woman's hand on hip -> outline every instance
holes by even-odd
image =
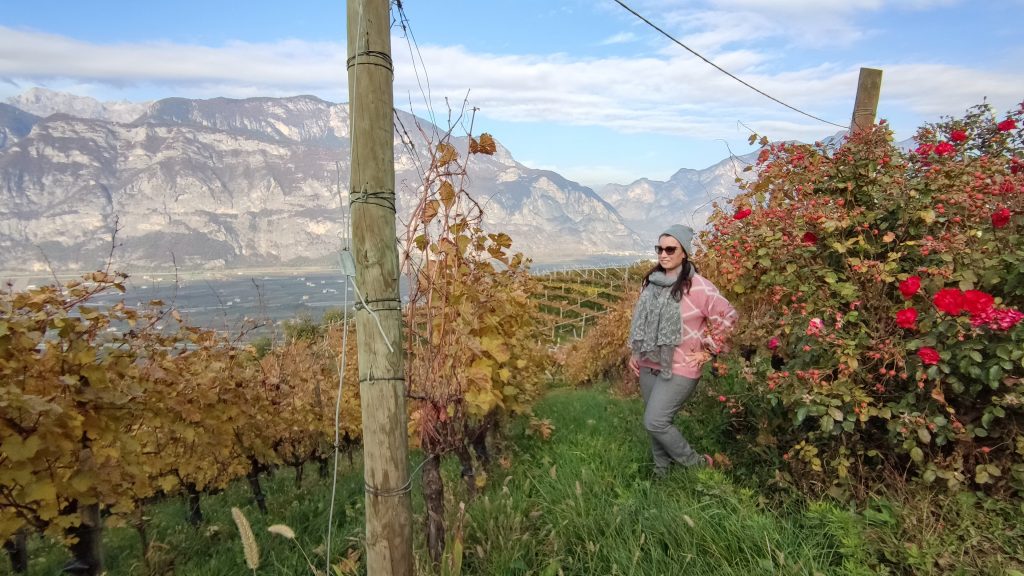
[[[631,371],[635,376],[639,375],[640,370],[637,357],[632,355],[631,355],[628,362],[628,365]]]

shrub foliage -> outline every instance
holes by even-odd
[[[865,486],[885,468],[953,487],[967,486],[995,493],[1024,490],[1024,308],[1024,132],[1021,128],[1024,107],[999,117],[983,104],[960,118],[947,118],[918,130],[915,150],[900,150],[885,123],[846,139],[839,147],[762,142],[756,176],[727,207],[717,207],[702,238],[704,271],[739,309],[743,319],[735,338],[750,360],[724,401],[737,429],[749,431],[766,453],[780,455],[787,463],[788,479],[813,490],[839,492]]]

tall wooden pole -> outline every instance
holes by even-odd
[[[860,68],[857,92],[851,122],[851,132],[857,132],[874,125],[879,99],[882,76],[882,69]]]
[[[395,213],[395,182],[393,136],[393,72],[391,56],[389,0],[347,0],[349,109],[352,154],[350,200],[355,282],[367,305],[356,314],[356,323],[364,453],[367,572],[372,576],[404,576],[413,574],[412,527],[401,309],[399,293],[399,270]]]

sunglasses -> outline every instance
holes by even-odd
[[[660,246],[655,246],[655,250],[658,255],[662,254],[663,252],[668,255],[671,256],[675,254],[678,248],[679,247],[671,246],[664,247]]]

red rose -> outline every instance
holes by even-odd
[[[963,310],[964,306],[964,296],[961,290],[953,288],[947,288],[941,290],[934,295],[933,300],[934,305],[941,311],[953,316],[960,314]]]
[[[921,144],[915,151],[915,153],[921,156],[927,156],[931,154],[934,148],[934,146],[930,144]]]
[[[998,130],[1002,132],[1009,131],[1017,127],[1016,121],[1013,119],[1007,119],[997,124]]]
[[[906,308],[896,313],[896,323],[901,327],[908,330],[914,328],[918,317],[918,312],[913,308]]]
[[[935,146],[934,151],[936,155],[943,156],[950,155],[954,154],[956,150],[954,146],[948,142],[942,142]]]
[[[733,217],[736,220],[741,220],[747,217],[752,213],[752,209],[743,209],[736,212]]]
[[[1008,225],[1012,214],[1005,206],[991,215],[992,224],[994,228],[1002,228]]]
[[[818,238],[813,232],[807,231],[803,236],[801,240],[803,244],[812,244],[810,245],[817,244]]]
[[[963,306],[966,311],[970,313],[972,317],[983,313],[991,309],[994,303],[994,297],[984,292],[976,290],[968,290],[964,292],[963,302]]]
[[[923,347],[917,350],[918,357],[919,357],[924,365],[937,365],[941,358],[938,352],[934,348],[928,347]]]
[[[963,130],[953,130],[950,137],[952,141],[958,143],[963,142],[967,140],[967,133]]]
[[[921,286],[921,279],[917,276],[911,276],[899,283],[899,289],[905,299],[910,299],[918,292]]]

